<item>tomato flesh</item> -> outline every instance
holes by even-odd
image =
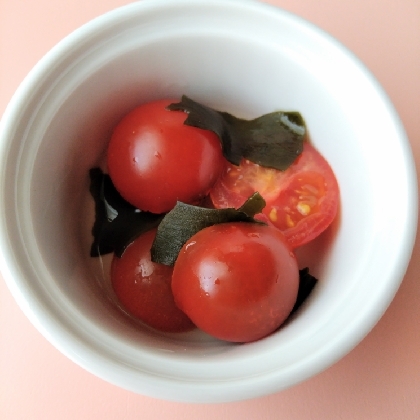
[[[134,317],[141,320],[152,328],[165,332],[181,332],[193,329],[194,325],[191,321],[175,304],[171,288],[171,282],[173,267],[151,262],[150,249],[157,231],[151,230],[142,235],[127,247],[121,258],[113,257],[111,268],[111,280],[114,291],[124,310]]]
[[[289,315],[296,301],[299,283],[299,272],[296,259],[282,233],[273,227],[252,223],[237,222],[215,225],[200,231],[189,240],[182,249],[175,264],[172,280],[172,289],[176,303],[190,318],[202,330],[219,339],[235,342],[250,342],[266,336],[278,328]]]
[[[305,142],[302,154],[296,160],[287,170],[283,171],[262,167],[250,161],[243,159],[238,167],[228,163],[223,174],[209,193],[213,204],[217,208],[240,207],[248,197],[258,190],[267,203],[262,214],[256,217],[274,226],[283,232],[293,249],[309,242],[322,233],[333,221],[338,211],[339,193],[338,183],[332,170],[328,163],[310,143]]]
[[[219,139],[213,132],[183,124],[188,115],[181,111],[170,111],[165,108],[170,104],[178,101],[166,99],[144,104],[136,108],[124,117],[114,130],[108,148],[107,161],[109,174],[116,188],[126,200],[139,209],[156,213],[163,213],[172,209],[177,201],[194,204],[207,194],[223,170],[225,163]]]

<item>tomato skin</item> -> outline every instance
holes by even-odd
[[[224,168],[225,162],[218,137],[212,132],[183,124],[188,115],[181,111],[170,111],[165,109],[169,104],[178,101],[166,99],[147,103],[136,108],[124,117],[114,130],[108,148],[107,161],[109,174],[116,188],[125,199],[139,209],[156,213],[163,213],[172,209],[178,200],[195,205],[202,197],[206,196]]]
[[[175,304],[171,289],[172,267],[151,262],[150,249],[157,231],[151,230],[142,235],[127,247],[121,258],[114,255],[111,266],[111,280],[113,288],[124,310],[134,317],[139,319],[154,329],[165,332],[181,332],[190,330],[196,327],[191,321]]]
[[[216,225],[203,229],[191,238],[183,247],[175,264],[172,280],[172,289],[176,303],[199,328],[218,339],[235,342],[250,342],[265,337],[279,327],[289,315],[296,301],[299,284],[299,273],[296,259],[282,233],[278,230],[268,226],[259,224],[235,222]]]
[[[239,166],[228,164],[218,181],[210,192],[212,203],[217,208],[233,207],[237,208],[241,206],[250,195],[257,191],[262,195],[266,202],[266,206],[257,218],[279,229],[283,232],[292,248],[296,248],[309,242],[322,233],[333,221],[338,211],[339,197],[339,187],[333,171],[327,162],[310,143],[305,142],[302,153],[286,171],[279,171],[269,168],[265,168],[246,160],[242,160]]]

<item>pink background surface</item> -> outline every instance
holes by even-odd
[[[91,375],[63,356],[44,339],[25,317],[12,298],[4,282],[0,279],[0,418],[5,420],[16,419],[172,419],[220,419],[355,420],[420,419],[420,243],[417,239],[410,266],[400,289],[386,313],[374,329],[350,354],[321,374],[288,390],[266,397],[243,402],[215,405],[193,405],[161,401],[134,394],[111,385]],[[410,140],[418,168],[420,163],[420,0],[273,0],[269,2],[308,19],[336,37],[364,61],[383,86],[400,114]],[[130,2],[126,0],[40,0],[33,2],[22,0],[0,0],[0,114],[2,114],[14,91],[32,66],[59,40],[82,24],[102,13]],[[384,204],[393,197],[391,190],[389,197],[384,197]]]

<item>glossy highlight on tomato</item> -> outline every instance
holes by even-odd
[[[257,340],[266,336],[278,328],[289,315],[296,301],[299,284],[299,272],[296,259],[282,233],[277,229],[263,224],[239,222],[218,224],[204,229],[193,236],[183,247],[175,264],[172,280],[172,290],[176,303],[200,329],[217,338],[233,342],[248,342]]]
[[[257,190],[267,202],[262,214],[255,217],[279,229],[283,232],[292,248],[296,248],[309,242],[323,232],[332,222],[337,214],[339,202],[339,187],[333,171],[327,162],[317,150],[309,143],[305,141],[302,153],[288,169],[283,171],[263,167],[243,158],[239,166],[228,164],[224,172],[210,192],[212,203],[217,208],[240,207],[246,199]]]
[[[125,311],[155,329],[165,332],[181,332],[190,330],[195,327],[191,321],[175,304],[171,288],[171,282],[173,267],[151,262],[150,249],[156,234],[156,229],[147,232],[138,238],[126,249],[121,258],[113,257],[111,268],[111,282],[116,295]]]
[[[176,100],[165,99],[147,103],[139,106],[125,116],[114,130],[108,147],[107,160],[109,174],[116,188],[127,201],[139,209],[156,213],[163,213],[172,209],[178,200],[190,204],[195,204],[205,197],[223,170],[225,163],[219,138],[212,132],[183,124],[188,115],[181,111],[170,111],[165,108]]]

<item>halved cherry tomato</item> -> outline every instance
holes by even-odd
[[[150,249],[156,234],[156,229],[144,233],[128,246],[121,258],[114,256],[111,267],[111,280],[113,288],[119,300],[125,311],[155,329],[166,332],[181,332],[190,330],[195,327],[191,321],[175,304],[171,288],[171,281],[173,268],[165,265],[155,263],[151,261]]]
[[[139,209],[156,213],[163,213],[172,209],[178,200],[190,204],[195,204],[207,194],[221,173],[225,164],[219,138],[212,132],[183,124],[188,115],[181,111],[170,111],[165,108],[170,104],[178,101],[169,99],[147,103],[136,108],[123,118],[113,132],[108,148],[107,162],[109,174],[116,188],[126,200]]]
[[[274,169],[262,167],[247,160],[242,160],[239,166],[229,164],[220,178],[209,193],[215,208],[240,207],[250,195],[258,191],[267,202],[262,214],[256,217],[278,228],[283,232],[292,248],[298,247],[311,241],[326,229],[333,221],[338,211],[339,195],[339,187],[333,171],[327,162],[310,143],[305,142],[302,153],[288,169],[282,172]]]
[[[299,272],[296,259],[282,233],[273,227],[255,223],[235,222],[215,225],[201,230],[187,241],[181,250],[175,264],[172,280],[172,289],[176,303],[190,318],[202,330],[219,339],[235,342],[247,342],[257,340],[268,335],[280,326],[289,315],[296,301],[299,284]]]

